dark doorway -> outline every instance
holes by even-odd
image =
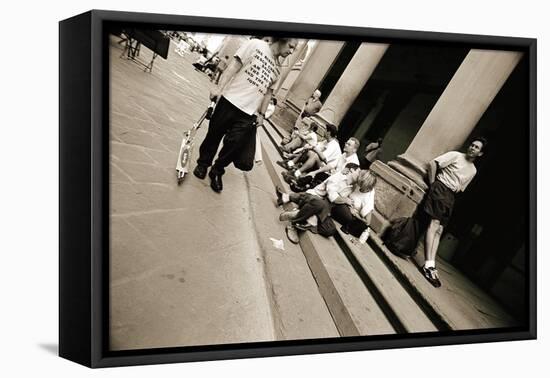
[[[388,49],[371,76],[341,122],[339,129],[339,140],[344,141],[353,136],[357,137],[361,143],[358,155],[363,156],[364,147],[379,138],[384,138],[383,147],[380,160],[389,161],[405,151],[469,50],[465,48],[442,46],[423,46],[403,44],[393,44]]]

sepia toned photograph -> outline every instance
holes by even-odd
[[[114,351],[286,341],[327,340],[357,337],[388,339],[527,329],[529,323],[530,209],[529,163],[530,62],[527,52],[503,47],[395,39],[306,39],[303,35],[221,34],[189,30],[162,30],[120,24],[105,33],[108,58],[109,239],[108,268],[108,349]]]

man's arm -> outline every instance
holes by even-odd
[[[311,176],[315,176],[316,174],[325,172],[330,171],[333,167],[328,164],[324,164],[318,169],[307,173],[307,175]]]
[[[351,199],[347,197],[343,197],[338,194],[337,195],[331,202],[335,204],[344,204],[350,206],[352,206],[353,203]]]
[[[370,226],[372,214],[372,212],[367,213],[364,217],[362,217],[358,210],[352,207],[351,209],[352,215],[361,220],[366,224],[369,226]]]
[[[330,176],[327,180],[326,188],[327,194],[327,196],[330,202],[337,204],[344,204],[349,205],[351,206],[353,202],[350,198],[340,196],[339,191],[340,186],[338,182],[334,182],[334,176]]]
[[[219,82],[218,87],[211,91],[210,98],[211,100],[218,99],[222,95],[223,91],[226,86],[241,69],[242,69],[243,65],[239,58],[235,57],[231,61],[228,67],[224,71],[221,77]]]
[[[257,121],[256,120],[258,128],[259,127],[263,125],[265,117],[265,113],[273,95],[273,90],[272,88],[268,88],[263,98],[258,112]]]
[[[438,165],[436,161],[434,160],[433,160],[429,162],[429,163],[427,171],[427,175],[429,184],[431,185],[435,182]]]

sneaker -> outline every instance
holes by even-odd
[[[296,217],[299,211],[300,210],[293,210],[291,211],[285,211],[280,214],[279,219],[281,221],[290,221]]]
[[[275,189],[277,198],[276,202],[277,206],[281,206],[284,203],[282,198],[283,192],[282,188],[278,186],[277,185]]]
[[[295,183],[296,179],[295,176],[290,173],[290,172],[285,171],[281,173],[282,176],[286,183],[287,182],[289,184]]]
[[[287,162],[283,160],[279,160],[281,161],[276,161],[276,165],[277,164],[283,168],[288,170],[289,168]]]
[[[288,225],[286,228],[286,234],[288,238],[292,243],[297,244],[299,243],[299,237],[297,229],[293,226],[292,225]]]
[[[294,225],[296,229],[304,231],[308,231],[308,230],[315,234],[319,232],[317,232],[317,227],[309,223],[295,223]]]
[[[441,286],[441,281],[440,281],[437,269],[432,267],[426,268],[427,267],[422,267],[422,271],[425,277],[433,286],[437,288]]]

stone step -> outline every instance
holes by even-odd
[[[300,246],[312,272],[317,282],[319,292],[321,293],[339,331],[341,336],[350,336],[384,334],[392,334],[396,332],[377,302],[356,273],[353,267],[343,254],[333,238],[327,238],[307,232],[300,235]],[[268,136],[265,129],[258,129],[262,142],[263,160],[274,184],[280,186],[289,191],[288,185],[282,180],[280,174],[284,170],[272,161],[281,158],[272,140],[282,139],[277,135]],[[273,128],[267,128],[270,132],[275,134]]]
[[[338,337],[339,333],[323,298],[319,293],[316,282],[310,270],[307,262],[299,246],[291,243],[286,237],[284,224],[278,221],[279,211],[274,202],[273,184],[264,162],[251,171],[244,174],[249,190],[252,219],[261,251],[264,269],[265,279],[270,302],[276,340],[291,340]],[[284,250],[276,248],[272,239],[283,241]]]
[[[372,234],[369,240],[369,244],[372,248],[390,269],[397,279],[403,284],[434,322],[441,329],[456,330],[511,327],[518,325],[516,321],[492,298],[457,270],[440,259],[436,262],[442,283],[442,287],[438,288],[433,287],[423,276],[420,271],[420,264],[413,259],[403,259],[392,254],[386,247],[378,235]]]
[[[274,162],[281,159],[279,151],[270,138],[274,138],[263,128],[258,128],[257,132],[260,136],[262,147],[263,162],[267,170],[274,185],[275,186],[279,186],[287,192],[291,191],[288,185],[283,179],[281,173],[285,170]],[[274,194],[274,189],[272,191]]]
[[[327,238],[304,231],[300,236],[300,245],[318,285],[320,292],[324,299],[338,329],[342,336],[379,335],[397,333],[382,309],[356,273],[354,269],[333,238]]]
[[[273,130],[278,136],[281,139],[289,135],[290,133],[286,130],[280,127],[275,123],[270,121],[271,120],[267,120],[266,125],[268,129],[269,130]]]
[[[396,328],[403,332],[431,332],[439,330],[432,321],[384,263],[368,244],[363,244],[353,243],[352,240],[358,240],[338,229],[338,234],[334,237],[354,267],[356,271],[370,291],[374,293],[385,312]]]

